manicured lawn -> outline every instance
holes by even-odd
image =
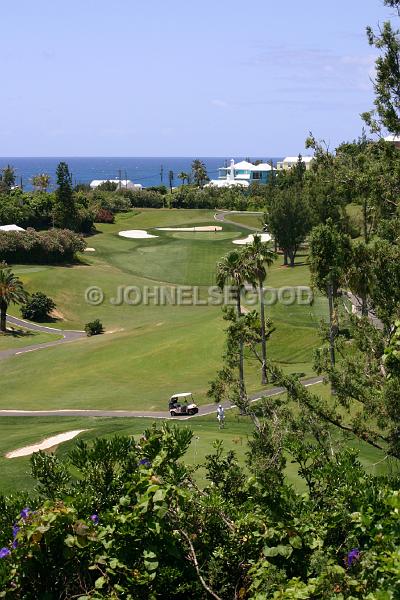
[[[228,220],[239,224],[262,230],[263,225],[264,221],[262,215],[255,215],[243,213],[244,214],[230,214],[226,216]]]
[[[248,235],[230,225],[223,225],[223,233],[201,233],[161,232],[154,229],[159,226],[184,226],[215,224],[213,211],[187,210],[137,210],[130,213],[119,215],[113,225],[99,225],[100,232],[87,240],[89,246],[95,248],[96,252],[82,254],[82,264],[66,267],[16,266],[14,270],[21,276],[29,291],[41,290],[55,299],[61,318],[57,327],[81,329],[86,322],[99,318],[105,326],[106,334],[19,357],[18,362],[10,358],[3,364],[2,381],[8,395],[0,395],[0,407],[25,409],[63,408],[164,409],[169,395],[181,391],[192,391],[200,404],[204,404],[209,383],[220,367],[224,344],[223,330],[226,326],[219,306],[195,306],[157,305],[150,299],[148,303],[115,305],[111,302],[121,286],[137,286],[141,290],[164,284],[168,286],[184,285],[198,286],[201,299],[207,297],[207,286],[215,285],[215,264],[223,254],[235,248],[232,238]],[[276,328],[267,352],[286,372],[312,374],[312,351],[319,344],[318,329],[320,318],[326,314],[325,300],[318,297],[312,306],[277,304],[266,309]],[[295,269],[284,267],[280,256],[271,269],[266,284],[273,287],[309,285],[309,273],[304,256],[300,255]],[[260,366],[249,359],[245,367],[250,391],[260,389]],[[143,240],[125,239],[118,236],[118,232],[125,229],[146,229],[159,237]],[[92,306],[85,301],[85,289],[96,285],[103,290],[105,299],[100,306]]]
[[[0,351],[9,349],[18,348],[54,341],[61,339],[62,336],[57,334],[52,334],[28,331],[17,327],[12,327],[8,323],[7,328],[8,330],[6,334],[0,332]]]

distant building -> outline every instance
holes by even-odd
[[[289,156],[280,161],[277,164],[277,170],[289,170],[298,163],[299,156]],[[304,163],[306,170],[310,169],[312,161],[315,159],[311,156],[302,156],[302,162]]]
[[[107,182],[113,183],[117,184],[117,189],[141,190],[143,186],[140,184],[136,184],[129,180],[109,179],[104,180],[92,180],[90,184],[90,189],[95,189],[101,185]]]
[[[229,167],[223,167],[219,168],[219,178],[216,180],[212,180],[204,187],[247,187],[253,183],[260,183],[264,184],[268,182],[271,173],[274,169],[269,163],[262,163],[255,165],[247,161],[242,161],[235,164],[234,160],[232,159]]]
[[[390,142],[394,144],[396,148],[400,149],[400,136],[390,135],[389,135],[385,137],[385,141]]]

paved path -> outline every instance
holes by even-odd
[[[214,218],[216,221],[223,222],[242,228],[249,231],[261,232],[261,228],[257,228],[246,225],[229,220],[229,215],[241,214],[246,215],[258,215],[262,216],[264,214],[263,212],[241,211],[222,211],[214,214]]]
[[[352,313],[358,316],[362,317],[361,304],[361,299],[349,291],[344,291],[343,293],[348,299],[352,305]],[[384,325],[382,321],[378,318],[372,310],[368,310],[368,316],[367,314],[368,319],[373,326],[377,329],[382,330],[384,329]],[[347,311],[346,304],[345,306]]]
[[[0,410],[0,417],[49,417],[53,416],[64,417],[111,417],[115,418],[124,417],[137,417],[156,419],[170,419],[185,420],[216,413],[216,404],[209,404],[199,407],[198,415],[178,417],[171,417],[168,411],[129,411],[121,410],[117,411],[107,410],[66,409],[60,410],[44,410],[40,411],[28,410]],[[250,396],[250,401],[254,402],[262,398],[275,396],[286,391],[283,387],[275,387],[270,389],[259,392]],[[324,380],[321,376],[303,380],[303,386],[308,387],[320,383]],[[235,407],[229,403],[222,404],[227,411]]]
[[[11,324],[32,331],[51,334],[62,335],[63,337],[57,340],[39,344],[34,344],[24,347],[17,348],[0,351],[0,361],[10,357],[27,353],[73,341],[85,337],[86,335],[84,331],[68,330],[63,330],[44,326],[29,322],[19,318],[7,315],[7,321]]]

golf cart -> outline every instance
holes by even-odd
[[[178,393],[170,397],[169,404],[169,410],[171,416],[187,415],[193,415],[198,413],[198,409],[197,405],[193,402],[193,398],[192,393]]]

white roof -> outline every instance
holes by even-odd
[[[190,392],[186,392],[188,393],[178,393],[171,396],[171,400],[173,398],[187,397],[192,396],[192,393]]]
[[[238,186],[247,187],[249,186],[249,182],[244,180],[245,175],[242,175],[243,179],[236,178],[232,180],[228,179],[212,180],[207,184],[203,187],[214,187],[221,188]]]
[[[270,171],[272,166],[267,163],[261,163],[257,165],[255,165],[249,162],[244,160],[245,161],[241,161],[238,163],[234,164],[234,169],[237,170],[261,171]]]
[[[107,182],[114,183],[123,188],[125,187],[131,188],[133,187],[138,188],[142,188],[142,184],[135,184],[130,180],[108,179],[104,179],[100,180],[92,180],[89,187],[93,188],[97,187],[102,184]]]
[[[14,224],[9,224],[11,225],[6,225],[0,226],[0,230],[3,231],[24,231],[26,230]]]
[[[400,136],[393,135],[389,135],[384,138],[384,140],[390,142],[400,142]]]
[[[299,156],[291,156],[284,158],[285,159],[281,162],[295,163],[299,160]],[[301,158],[303,163],[310,163],[313,159],[314,161],[314,157],[310,156],[302,156]]]

